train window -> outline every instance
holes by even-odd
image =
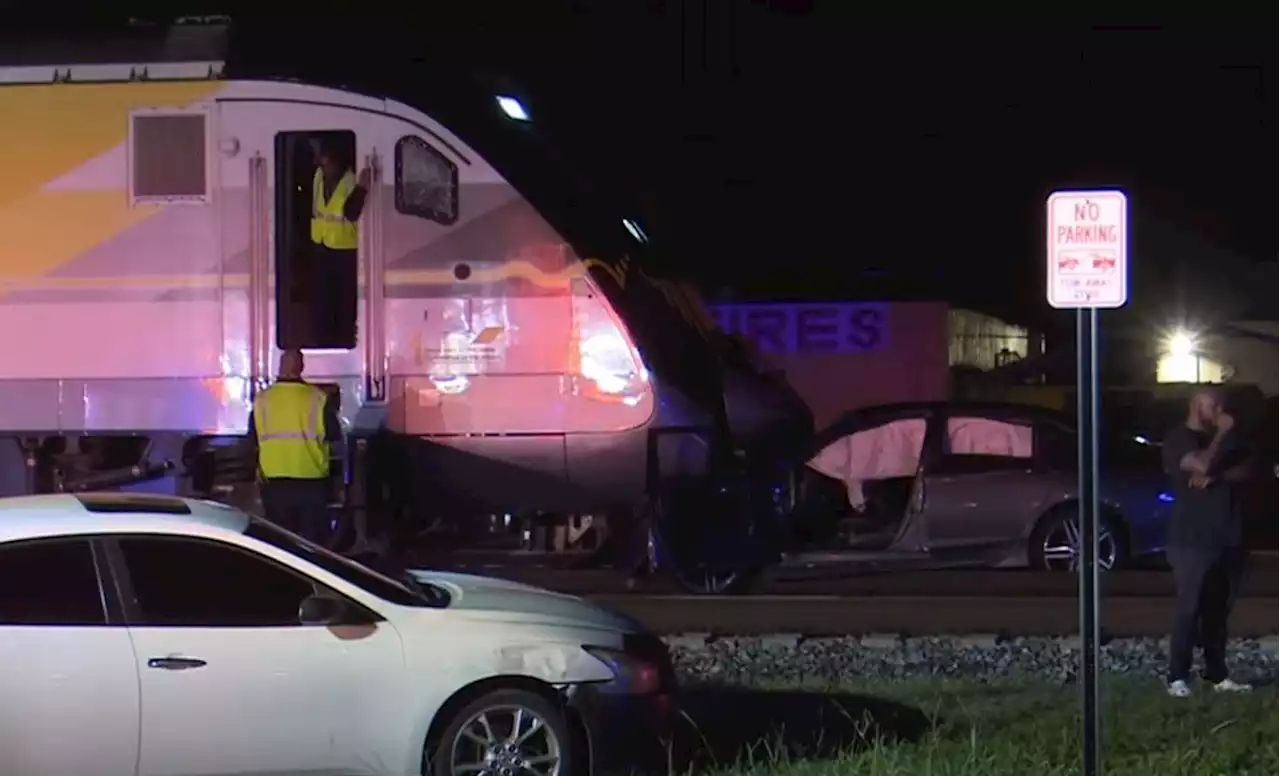
[[[167,204],[186,203],[203,204],[209,200],[209,185],[207,139],[207,114],[202,111],[145,111],[131,114],[129,126],[129,197],[133,204]]]
[[[404,136],[397,143],[395,149],[395,207],[398,212],[448,225],[457,222],[459,209],[458,170],[454,163],[422,139],[415,136]]]
[[[356,345],[358,297],[358,231],[365,193],[357,187],[342,193],[357,182],[355,133],[344,130],[278,133],[275,144],[275,193],[276,345],[283,349],[352,349]],[[321,213],[320,202],[333,203],[335,196],[345,196],[344,216]]]

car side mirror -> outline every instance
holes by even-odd
[[[347,606],[345,602],[337,598],[326,595],[312,595],[303,600],[299,606],[298,618],[301,625],[326,625],[341,624],[347,613]]]

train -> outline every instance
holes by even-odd
[[[352,74],[301,53],[289,67],[238,53],[235,24],[151,25],[86,42],[26,41],[0,50],[0,93],[7,183],[0,208],[0,418],[0,489],[5,495],[112,488],[155,490],[220,499],[243,498],[255,488],[242,454],[254,395],[271,382],[281,350],[303,350],[307,379],[332,391],[347,438],[337,486],[349,510],[394,509],[411,525],[485,526],[533,515],[556,524],[643,520],[651,547],[696,580],[725,552],[741,562],[743,546],[769,548],[755,521],[774,513],[814,427],[811,413],[790,386],[718,329],[688,285],[657,272],[656,246],[637,218],[608,209],[563,163],[518,94],[490,91],[481,79],[443,88],[429,64],[408,60],[394,79]],[[351,325],[319,326],[330,311],[314,309],[315,270],[307,236],[316,144],[340,148],[371,185],[359,224],[358,279],[329,291],[355,301]]]

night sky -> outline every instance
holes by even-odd
[[[1213,24],[1129,28],[1023,23],[883,23],[802,8],[804,4],[708,4],[655,6],[626,13],[569,12],[534,44],[529,26],[505,42],[554,134],[634,196],[651,231],[678,247],[683,268],[711,288],[726,287],[753,297],[873,296],[879,293],[947,298],[1025,320],[1043,316],[1042,200],[1053,187],[1122,186],[1142,219],[1160,220],[1248,258],[1276,261],[1276,40],[1272,24]],[[1156,266],[1166,258],[1137,251],[1135,259]],[[525,46],[550,52],[535,66]],[[1164,269],[1148,265],[1147,278]],[[1265,294],[1274,314],[1275,293]]]
[[[1043,201],[1057,187],[1121,186],[1131,195],[1136,241],[1146,220],[1161,222],[1255,262],[1276,262],[1277,52],[1274,16],[1257,20],[1118,27],[1033,20],[891,21],[860,19],[835,2],[585,2],[493,3],[477,1],[410,20],[386,13],[361,17],[359,8],[346,8],[337,28],[318,17],[296,18],[277,48],[283,53],[324,39],[352,69],[395,71],[395,58],[415,57],[509,75],[529,104],[538,128],[642,222],[661,248],[664,271],[693,277],[711,293],[732,292],[740,298],[932,298],[984,309],[1024,322],[1052,319],[1043,300]],[[1219,267],[1166,267],[1176,249],[1145,250],[1135,249],[1134,284],[1177,275],[1185,280],[1159,293],[1195,297],[1198,272],[1223,274]],[[1261,288],[1261,312],[1276,314],[1275,286],[1242,276],[1226,285]]]

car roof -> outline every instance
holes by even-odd
[[[849,415],[909,414],[923,412],[946,412],[952,414],[959,412],[970,412],[983,415],[1002,416],[1018,415],[1025,417],[1042,417],[1048,419],[1070,419],[1065,413],[1040,405],[1008,401],[980,400],[945,400],[937,401],[902,402],[867,406],[850,411]]]
[[[243,533],[251,520],[244,512],[221,503],[160,495],[108,492],[102,493],[56,494],[0,498],[0,542],[60,536],[113,533],[170,533],[208,536],[226,532]]]
[[[1039,405],[1011,402],[972,400],[903,402],[865,406],[844,413],[814,436],[810,444],[810,454],[814,455],[844,437],[891,421],[943,414],[952,415],[971,413],[976,416],[998,420],[1051,421],[1070,428],[1075,428],[1071,417],[1062,412]]]
[[[952,401],[923,401],[890,403],[865,406],[847,411],[830,424],[827,429],[855,427],[868,423],[881,423],[888,419],[914,417],[924,415],[970,413],[985,417],[1000,418],[1017,418],[1050,420],[1074,425],[1070,416],[1063,412],[1040,405],[1015,402],[972,400]]]

